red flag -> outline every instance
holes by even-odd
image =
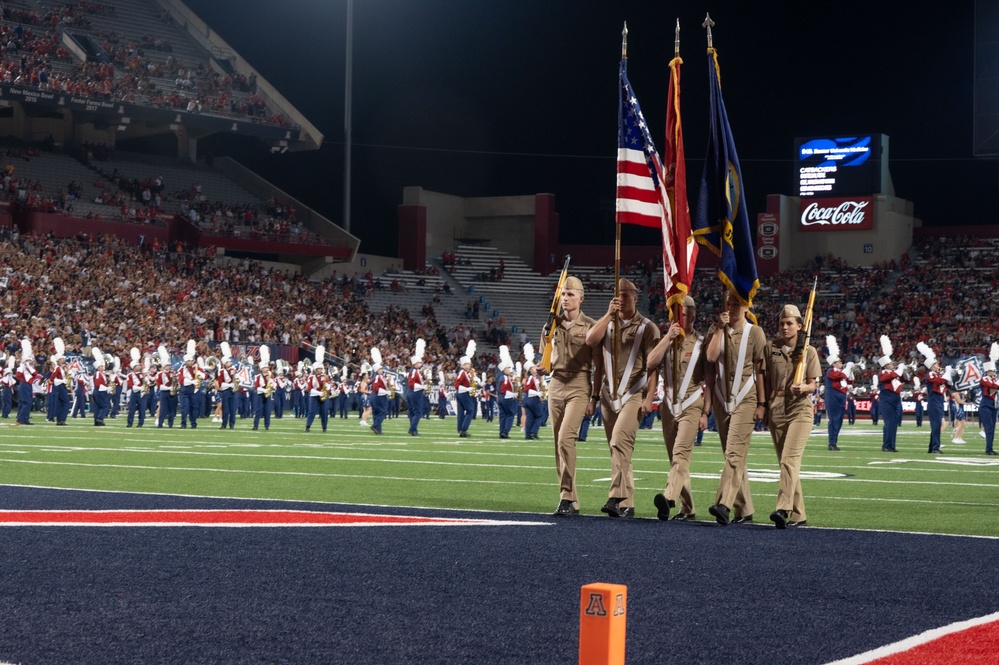
[[[681,305],[691,286],[698,250],[691,233],[691,221],[686,190],[686,176],[680,108],[680,72],[681,58],[677,55],[669,64],[671,73],[666,114],[666,137],[663,158],[664,178],[672,214],[671,224],[667,225],[667,220],[663,219],[663,243],[664,287],[671,321],[675,320],[673,304]]]

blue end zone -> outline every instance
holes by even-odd
[[[629,586],[628,665],[669,662],[822,663],[862,652],[934,627],[999,611],[999,599],[982,577],[994,568],[997,540],[813,529],[777,531],[770,527],[625,521],[591,517],[557,520],[547,516],[488,514],[490,518],[554,522],[554,526],[528,529],[497,526],[450,528],[200,528],[0,527],[0,599],[0,661],[43,663],[183,662],[298,663],[576,663],[579,586],[596,580]],[[480,512],[377,508],[325,504],[211,499],[0,487],[0,507],[7,509],[286,508],[484,518]]]

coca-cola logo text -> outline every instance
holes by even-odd
[[[800,220],[802,229],[817,230],[861,230],[873,228],[873,220],[869,209],[870,199],[823,199],[811,201],[803,205]]]

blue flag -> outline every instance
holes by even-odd
[[[693,228],[693,233],[698,243],[708,248],[720,258],[718,278],[736,294],[743,304],[751,307],[759,283],[740,166],[721,91],[716,49],[708,48],[710,107],[710,116],[708,146]]]

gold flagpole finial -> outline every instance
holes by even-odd
[[[702,27],[706,28],[707,32],[707,36],[708,48],[713,48],[713,40],[711,28],[716,24],[711,20],[709,13],[706,14],[706,18],[702,24]]]
[[[627,23],[625,20],[624,25],[622,32],[622,58],[627,58],[627,38],[628,34]]]
[[[674,53],[675,57],[679,57],[680,43],[680,25],[678,17],[676,23],[675,32]]]

